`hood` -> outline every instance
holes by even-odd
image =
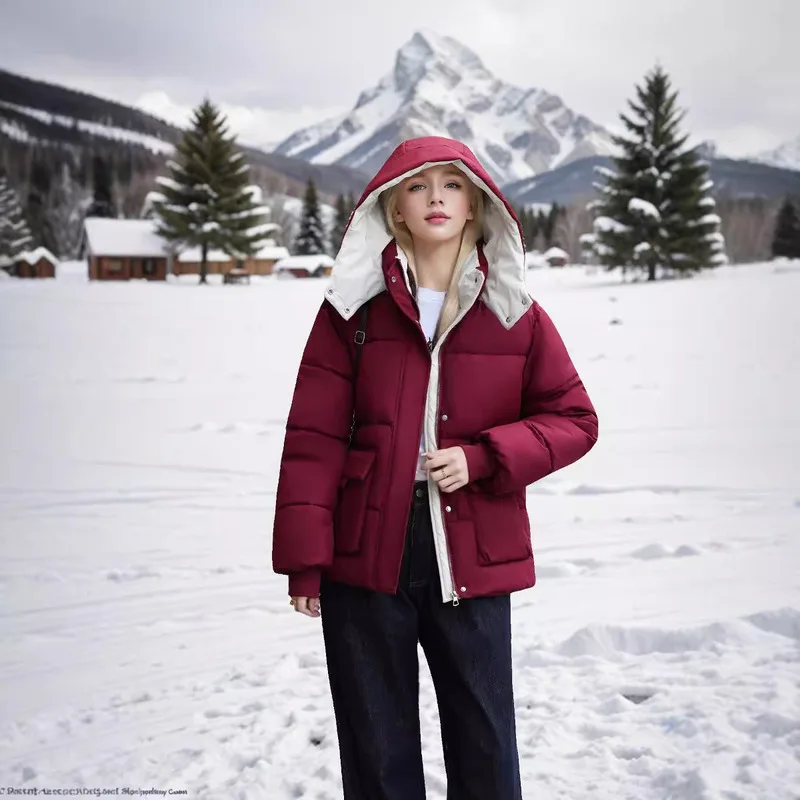
[[[468,147],[460,142],[442,137],[422,137],[403,142],[393,152],[365,190],[352,213],[332,270],[331,282],[325,296],[343,318],[348,319],[354,315],[360,306],[386,288],[382,254],[393,239],[386,226],[379,198],[380,194],[410,176],[435,164],[451,163],[461,170],[486,194],[482,248],[488,267],[481,297],[506,328],[511,328],[531,306],[526,283],[525,250],[519,221],[505,198]],[[473,254],[470,263],[478,270],[478,260]],[[397,249],[403,265],[407,267],[402,251]]]

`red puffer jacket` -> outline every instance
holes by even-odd
[[[596,443],[598,427],[596,414],[553,321],[527,294],[523,242],[514,212],[468,148],[454,140],[427,137],[402,143],[364,192],[351,218],[326,291],[303,354],[288,419],[278,484],[273,535],[273,568],[289,577],[289,594],[318,596],[322,571],[332,579],[388,593],[397,589],[421,435],[428,451],[461,445],[467,457],[470,485],[451,493],[440,493],[432,478],[429,482],[432,521],[444,601],[511,592],[534,585],[535,576],[525,487],[581,458]],[[454,163],[487,194],[483,241],[464,268],[459,285],[459,315],[430,352],[422,328],[405,258],[385,229],[378,197],[386,188],[432,163]],[[367,329],[355,388],[353,384],[358,309],[369,301]],[[352,443],[348,446],[354,403],[357,422]]]

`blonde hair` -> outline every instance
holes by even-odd
[[[459,310],[458,285],[464,265],[470,253],[483,234],[484,202],[484,192],[464,174],[470,202],[470,207],[473,212],[473,219],[467,221],[463,229],[459,251],[457,256],[434,338],[435,340],[450,326],[457,316]],[[396,184],[381,196],[386,225],[398,245],[407,254],[409,267],[414,278],[415,285],[419,285],[414,258],[414,247],[412,234],[404,222],[397,222],[395,216],[397,209],[397,195],[401,184]]]

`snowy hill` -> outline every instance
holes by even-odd
[[[394,147],[404,139],[424,135],[444,135],[459,139],[469,145],[499,183],[521,179],[582,157],[611,153],[610,135],[605,129],[567,107],[559,97],[541,89],[523,89],[503,82],[490,72],[475,53],[454,39],[427,30],[419,31],[397,52],[393,70],[359,97],[353,109],[345,115],[296,132],[277,147],[276,152],[303,158],[318,164],[342,164],[370,173],[376,171]]]
[[[53,158],[57,152],[68,153],[68,161],[82,160],[87,154],[102,154],[119,163],[125,163],[133,175],[116,176],[123,184],[130,182],[139,189],[163,169],[165,157],[169,155],[182,134],[181,129],[142,111],[93,95],[0,70],[0,163],[22,164],[28,162],[25,153],[31,144],[44,144]],[[313,177],[320,191],[331,198],[340,192],[360,193],[366,182],[366,177],[344,166],[311,165],[305,160],[269,153],[253,148],[243,147],[256,179],[264,185],[276,185],[294,194],[300,194],[307,179]],[[11,181],[21,184],[26,178],[11,170]],[[140,206],[142,198],[137,198],[132,207]]]
[[[342,797],[337,744],[319,621],[298,616],[287,604],[286,580],[272,573],[270,533],[286,417],[300,357],[327,281],[255,279],[249,287],[184,282],[87,283],[85,265],[61,267],[57,281],[0,281],[0,318],[14,335],[0,337],[3,412],[0,416],[0,642],[0,786],[148,790],[195,800],[323,800]],[[723,268],[698,278],[644,286],[580,268],[530,270],[529,289],[556,321],[599,412],[601,439],[586,459],[531,486],[527,493],[539,585],[513,596],[513,659],[523,797],[548,800],[796,800],[798,793],[800,625],[800,420],[791,403],[800,393],[800,338],[796,336],[800,262]],[[434,691],[425,659],[421,659],[421,732],[428,800],[444,800],[446,784]]]
[[[565,205],[595,196],[595,191],[592,184],[600,180],[594,168],[600,166],[611,167],[611,162],[607,157],[595,156],[575,161],[533,177],[503,185],[503,190],[513,202],[527,205],[556,202]],[[711,178],[714,182],[714,194],[718,196],[741,197],[755,196],[781,198],[788,194],[800,194],[800,171],[748,161],[708,157]]]
[[[94,138],[138,145],[154,153],[169,153],[180,136],[180,130],[146,113],[100,97],[0,70],[0,134],[21,142],[49,141],[80,144]]]
[[[800,171],[800,134],[797,137],[789,141],[785,142],[773,150],[763,152],[754,156],[751,160],[779,167]]]

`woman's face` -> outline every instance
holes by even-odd
[[[433,243],[442,242],[461,237],[466,222],[474,217],[470,204],[469,178],[451,164],[433,166],[406,179],[399,184],[396,195],[397,203],[395,222],[404,222],[415,240]]]

